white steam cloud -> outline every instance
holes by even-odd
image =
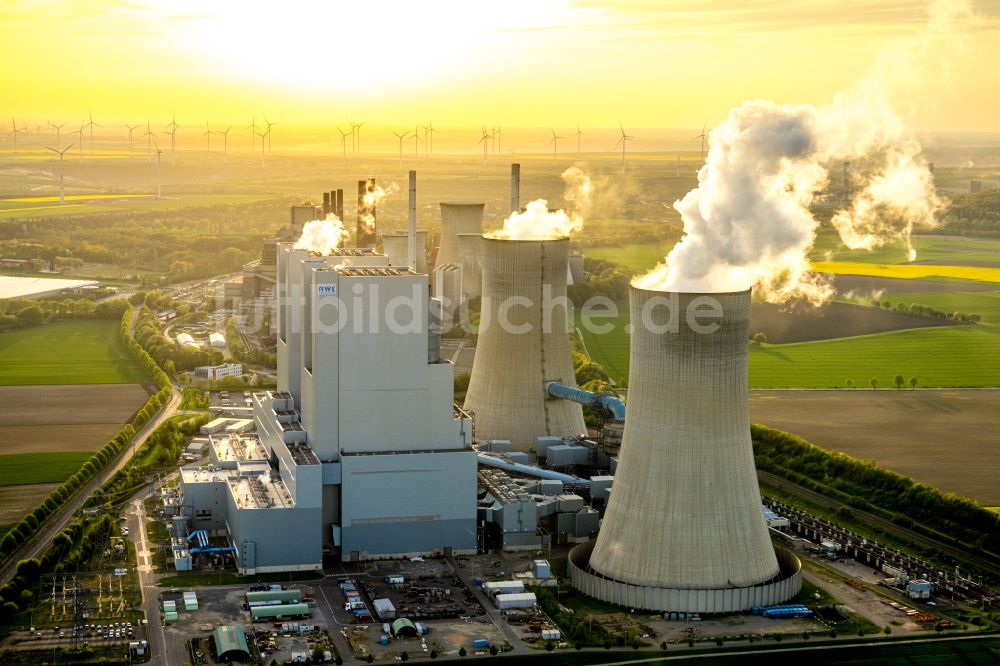
[[[376,218],[372,210],[377,208],[385,197],[389,195],[394,194],[399,190],[399,186],[394,182],[385,189],[379,185],[375,185],[372,189],[367,191],[363,196],[362,221],[369,232],[375,231]]]
[[[349,231],[338,217],[329,213],[324,220],[313,220],[304,224],[302,234],[294,245],[294,249],[304,249],[326,255],[340,247],[349,235]]]
[[[551,240],[564,238],[581,229],[585,219],[590,214],[593,191],[592,182],[589,176],[577,167],[570,167],[560,174],[565,184],[564,198],[567,204],[567,209],[549,210],[546,199],[536,199],[527,204],[524,211],[512,213],[504,222],[502,229],[484,235],[491,238],[510,240]]]
[[[842,160],[857,165],[850,187],[851,199],[831,218],[834,227],[847,247],[869,249],[900,240],[915,259],[909,236],[915,224],[931,226],[944,203],[935,194],[933,179],[915,137],[889,103],[890,83],[886,77],[905,77],[910,74],[888,66],[888,62],[903,67],[918,61],[913,52],[943,51],[970,13],[968,2],[945,2],[932,5],[928,27],[917,37],[885,48],[872,72],[852,91],[838,94],[830,105],[819,108],[809,105],[781,105],[761,100],[749,101],[731,111],[725,121],[711,132],[707,161],[698,174],[699,186],[674,204],[684,222],[684,235],[659,266],[632,282],[639,288],[689,292],[737,292],[752,287],[767,300],[777,302],[800,296],[819,303],[833,295],[832,285],[810,271],[808,257],[819,224],[809,209],[817,194],[829,185],[829,167],[840,169]]]

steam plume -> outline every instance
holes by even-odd
[[[332,214],[328,214],[324,220],[313,220],[304,224],[302,234],[294,245],[294,249],[304,249],[325,255],[337,248],[347,239],[349,232],[340,219]]]
[[[592,197],[592,183],[590,177],[577,167],[570,167],[560,175],[565,183],[564,199],[567,203],[567,209],[549,210],[546,199],[537,199],[528,203],[524,212],[514,212],[505,220],[502,229],[485,235],[488,237],[509,240],[550,240],[564,238],[581,229],[585,218],[590,212]]]
[[[915,259],[909,236],[915,224],[931,226],[943,204],[934,191],[933,178],[921,154],[920,145],[893,108],[888,97],[892,84],[886,77],[904,77],[908,75],[885,65],[914,62],[913,52],[947,47],[959,23],[969,17],[968,2],[945,2],[932,5],[929,25],[919,36],[884,49],[871,73],[850,92],[839,93],[830,105],[819,108],[808,105],[780,105],[764,100],[749,101],[731,110],[725,121],[711,132],[708,159],[698,174],[699,186],[674,204],[684,223],[684,235],[667,256],[665,262],[633,282],[640,288],[695,292],[739,291],[752,287],[767,300],[777,302],[800,296],[819,303],[833,295],[832,285],[810,271],[808,257],[819,224],[810,211],[815,195],[829,185],[828,166],[844,160],[862,164],[864,174],[851,183],[852,199],[831,218],[834,227],[847,247],[871,249],[891,241],[901,241]]]
[[[374,188],[366,192],[363,197],[363,211],[362,220],[369,232],[375,231],[376,218],[372,211],[377,208],[383,199],[387,196],[393,194],[398,191],[399,187],[396,183],[391,183],[386,190],[375,184]]]

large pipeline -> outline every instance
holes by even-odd
[[[504,470],[517,472],[540,478],[563,481],[563,483],[582,484],[589,486],[590,482],[589,480],[529,465],[504,460],[480,452],[477,455],[479,463]]]
[[[604,393],[598,393],[554,382],[547,382],[546,387],[547,393],[552,397],[572,401],[587,406],[597,406],[611,412],[615,421],[624,421],[626,412],[625,403],[618,397]]]

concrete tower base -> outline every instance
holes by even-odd
[[[635,609],[663,612],[706,613],[728,613],[746,611],[754,607],[779,604],[793,597],[800,591],[802,583],[801,561],[787,549],[774,548],[780,571],[775,579],[753,586],[718,589],[685,589],[644,586],[621,582],[602,576],[591,569],[588,563],[596,541],[591,541],[574,548],[570,553],[568,563],[568,574],[575,588],[595,599]]]

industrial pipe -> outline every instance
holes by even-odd
[[[504,470],[517,472],[545,479],[557,480],[567,483],[590,485],[590,480],[577,477],[571,475],[543,469],[535,466],[512,462],[479,452],[477,455],[479,463]]]
[[[552,397],[571,401],[588,406],[597,406],[611,412],[615,421],[624,421],[626,410],[625,403],[618,397],[604,393],[598,393],[554,382],[547,382],[546,387],[547,393]]]

